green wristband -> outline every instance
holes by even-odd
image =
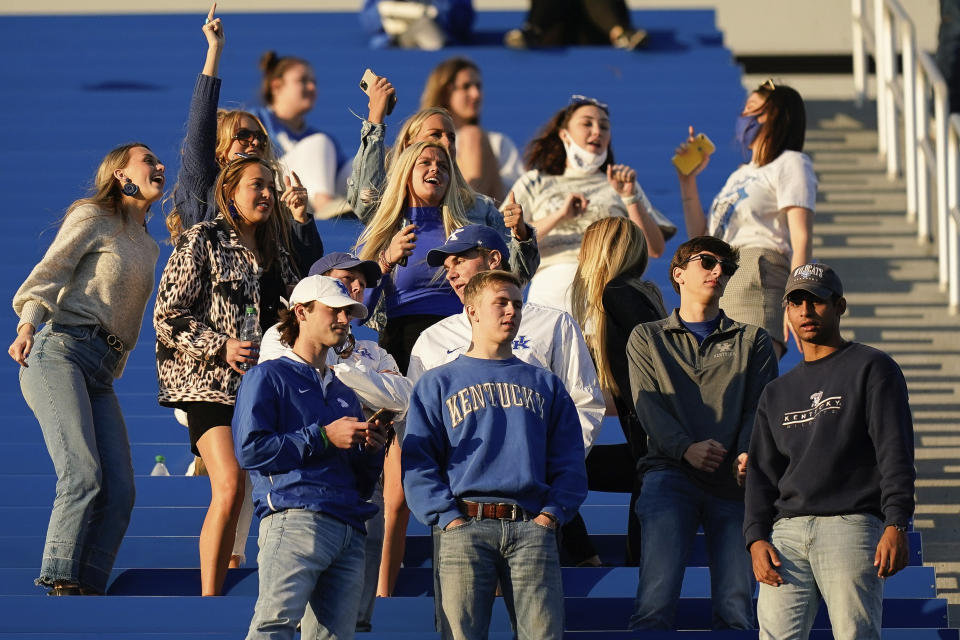
[[[319,429],[320,434],[324,442],[324,450],[329,447],[330,441],[326,433],[325,426],[321,426]]]

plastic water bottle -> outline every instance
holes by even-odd
[[[258,350],[260,345],[262,335],[260,330],[259,319],[254,306],[247,306],[245,310],[245,314],[239,338],[242,343],[248,341],[253,343],[253,348]],[[238,363],[239,369],[247,371],[254,365],[248,361]]]
[[[165,464],[165,457],[162,455],[157,455],[155,458],[156,463],[152,470],[150,474],[152,476],[169,476],[171,475]]]

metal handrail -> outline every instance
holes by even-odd
[[[947,293],[950,313],[960,313],[960,259],[958,255],[960,216],[958,201],[958,185],[960,166],[960,115],[950,115],[948,90],[945,80],[930,55],[918,49],[915,24],[897,0],[874,0],[871,16],[865,0],[852,0],[854,85],[857,104],[862,105],[868,95],[867,55],[872,52],[875,62],[878,144],[878,154],[885,160],[888,178],[895,179],[902,174],[906,184],[907,220],[916,222],[918,243],[932,244],[935,229],[939,287]]]

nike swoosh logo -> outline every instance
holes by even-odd
[[[310,390],[308,389],[298,389],[299,393],[301,394],[305,393]]]
[[[449,354],[459,350],[459,348],[455,348],[453,349],[449,349],[447,350],[447,354]]]

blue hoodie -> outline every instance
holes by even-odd
[[[462,355],[454,361],[426,372],[415,386],[407,416],[402,459],[404,489],[409,508],[422,523],[443,528],[462,515],[456,501],[460,499],[482,502],[514,502],[532,515],[549,512],[562,523],[574,515],[587,494],[582,433],[576,408],[560,379],[551,372],[518,359],[486,360]]]
[[[354,393],[326,370],[323,380],[315,369],[304,361],[283,357],[259,364],[246,373],[238,392],[232,426],[236,455],[241,467],[250,470],[256,514],[260,518],[285,509],[298,508],[325,513],[365,533],[364,522],[376,512],[376,507],[366,501],[370,496],[383,467],[383,452],[370,453],[357,448],[341,449],[326,445],[319,428],[347,415],[364,421],[362,409]]]

